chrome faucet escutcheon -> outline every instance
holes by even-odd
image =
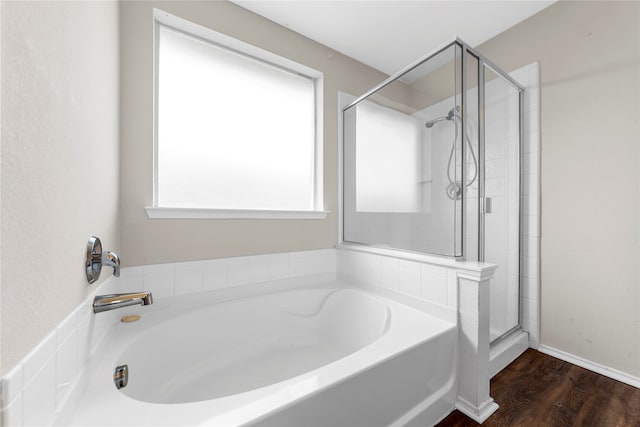
[[[94,297],[93,308],[94,313],[98,313],[124,307],[135,305],[144,305],[142,306],[153,304],[153,300],[151,292],[147,291],[140,292],[103,295]]]

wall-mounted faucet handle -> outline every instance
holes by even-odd
[[[102,247],[100,239],[95,236],[90,236],[86,249],[86,260],[85,264],[87,281],[91,284],[97,281],[100,275],[102,266]]]
[[[113,267],[113,275],[116,277],[120,277],[120,260],[117,254],[111,251],[106,251],[102,253],[101,262],[103,267]]]
[[[86,275],[87,279],[90,284],[96,282],[100,276],[101,270],[103,266],[113,267],[113,273],[115,277],[120,277],[120,260],[117,254],[111,251],[102,251],[102,247],[100,239],[95,236],[91,236],[87,244],[86,259],[85,265],[86,269]]]

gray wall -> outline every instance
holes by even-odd
[[[106,249],[120,250],[118,168],[119,145],[118,136],[118,4],[114,2],[3,2],[1,4],[2,33],[1,67],[2,141],[1,196],[2,207],[1,312],[1,372],[4,373],[23,357],[96,287],[88,285],[83,270],[85,246],[91,233],[100,236]]]
[[[337,91],[360,94],[384,79],[384,75],[285,28],[228,2],[183,2],[127,1],[120,6],[121,44],[121,127],[122,261],[128,266],[298,250],[328,248],[337,244]],[[152,11],[154,7],[265,49],[318,70],[324,73],[324,208],[332,213],[324,220],[149,220],[143,207],[152,205],[153,146],[152,99]]]
[[[541,67],[541,339],[542,344],[640,377],[640,90],[640,2],[575,2],[561,1],[478,47],[480,51],[506,70],[511,70],[534,61],[540,61]]]

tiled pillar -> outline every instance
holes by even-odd
[[[459,307],[459,347],[458,368],[459,387],[456,408],[477,422],[482,424],[498,407],[489,394],[489,384],[490,376],[489,372],[490,350],[489,321],[490,297],[489,286],[496,267],[492,264],[475,271],[459,271],[457,275],[458,281]]]

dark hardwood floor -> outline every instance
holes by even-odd
[[[640,427],[640,389],[628,385],[541,353],[533,349],[529,349],[516,360],[491,380],[491,395],[500,407],[483,425],[491,427],[500,426],[542,426],[546,427],[565,426],[612,427]],[[455,411],[436,426],[441,427],[463,427],[480,425],[458,411]]]

